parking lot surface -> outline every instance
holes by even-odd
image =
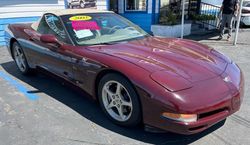
[[[225,41],[216,41],[212,39],[200,41],[211,46],[230,57],[241,67],[245,76],[245,95],[243,104],[239,112],[229,117],[224,124],[221,123],[201,133],[195,135],[187,136],[170,133],[153,133],[145,132],[142,127],[132,128],[125,128],[115,125],[104,116],[98,104],[85,97],[85,95],[77,92],[73,89],[66,86],[61,82],[49,76],[40,73],[30,76],[22,76],[17,69],[13,61],[9,55],[5,47],[0,47],[0,145],[77,145],[88,144],[93,145],[98,144],[109,145],[113,144],[118,145],[133,144],[192,144],[196,145],[200,144],[223,145],[246,145],[250,144],[250,52],[250,43],[249,39],[250,31],[245,31],[240,33],[240,43],[236,47]]]

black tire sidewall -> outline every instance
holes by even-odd
[[[103,111],[108,117],[111,120],[115,123],[119,125],[130,127],[132,127],[138,125],[141,121],[141,107],[138,95],[137,94],[131,83],[124,77],[121,75],[114,73],[110,74],[108,74],[103,77],[100,81],[98,87],[98,99],[100,103],[100,105]],[[124,122],[118,121],[111,117],[105,108],[102,99],[102,89],[106,82],[110,81],[111,79],[120,83],[126,88],[128,92],[131,97],[133,109],[132,108],[132,113],[130,117],[127,121]]]

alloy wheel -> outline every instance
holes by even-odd
[[[25,62],[26,60],[23,52],[20,46],[18,45],[14,45],[14,47],[13,52],[15,61],[18,67],[21,72],[25,72],[27,68],[26,62]]]
[[[131,116],[133,109],[132,100],[130,95],[125,87],[120,83],[116,81],[109,81],[105,83],[102,89],[102,98],[103,104],[106,110],[110,116],[114,119],[118,121],[124,122],[128,120]]]

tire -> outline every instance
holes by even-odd
[[[85,4],[82,0],[80,3],[80,7],[83,8],[85,8]]]
[[[131,127],[138,125],[141,121],[141,108],[139,98],[131,83],[124,77],[120,75],[115,73],[111,73],[104,76],[100,81],[98,87],[98,98],[102,109],[109,119],[115,123],[122,126]],[[116,88],[120,85],[119,89]]]
[[[73,6],[69,3],[68,7],[69,9],[73,9]]]
[[[18,43],[19,42],[14,42],[12,46],[12,54],[15,62],[19,70],[23,75],[27,75],[31,73],[31,69],[28,64],[24,52],[22,48]]]

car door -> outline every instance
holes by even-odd
[[[37,56],[36,60],[36,64],[41,67],[57,75],[66,79],[70,80],[73,78],[72,65],[72,58],[67,51],[66,51],[61,48],[65,47],[72,45],[63,26],[63,25],[60,20],[60,18],[52,14],[45,14],[41,20],[38,27],[36,32],[34,32],[31,38],[31,42],[32,40],[35,45],[36,53],[39,53],[34,56]],[[44,34],[51,34],[55,36],[62,45],[62,46],[56,45],[58,44],[49,43],[45,43],[40,41],[40,37]]]

